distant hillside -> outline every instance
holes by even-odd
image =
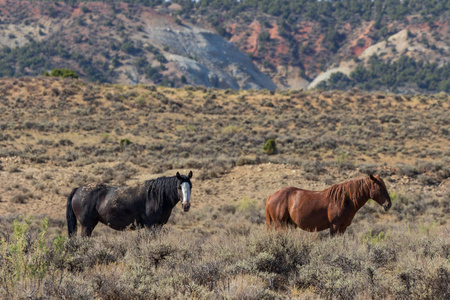
[[[253,0],[241,1],[186,0],[162,1],[151,0],[124,1],[132,4],[111,1],[74,3],[53,2],[12,2],[0,0],[0,17],[1,23],[0,45],[5,46],[0,51],[0,76],[36,75],[53,68],[73,68],[84,78],[93,81],[130,84],[151,83],[170,86],[201,85],[220,88],[291,89],[318,87],[326,89],[345,89],[356,87],[361,89],[403,92],[450,92],[449,72],[450,40],[448,25],[450,1],[419,0],[380,0],[316,1],[312,0],[260,1]],[[399,58],[404,68],[398,69]]]
[[[182,16],[186,18],[196,17],[198,21],[211,26],[228,38],[243,51],[248,53],[261,70],[270,76],[279,87],[294,88],[306,87],[311,83],[313,88],[321,81],[329,79],[332,73],[341,72],[349,76],[357,66],[371,68],[375,59],[381,63],[392,63],[403,57],[412,58],[416,63],[415,70],[419,71],[424,64],[436,63],[435,69],[448,65],[450,58],[450,36],[448,26],[450,7],[450,1],[384,0],[377,1],[365,0],[332,1],[290,0],[283,1],[255,0],[244,1],[200,1],[194,6],[183,5]],[[436,80],[433,84],[425,84],[412,78],[405,82],[400,79],[396,88],[402,91],[450,91],[450,83],[443,82],[448,76]],[[349,84],[345,87],[357,86],[363,89],[373,89],[392,90],[392,87],[375,82],[368,84]],[[378,78],[385,75],[384,69],[375,74]],[[340,87],[333,84],[334,89]],[[443,71],[443,76],[449,71]]]
[[[80,77],[93,81],[130,84],[150,83],[168,86],[199,85],[210,87],[240,89],[276,89],[275,85],[268,76],[259,71],[250,58],[241,52],[232,44],[213,32],[181,21],[167,13],[162,13],[147,7],[122,3],[86,3],[71,5],[58,2],[52,4],[40,2],[31,2],[23,1],[15,3],[0,0],[0,9],[2,34],[0,44],[4,47],[0,52],[0,76],[40,75],[54,68],[71,68],[80,73]]]

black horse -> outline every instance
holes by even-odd
[[[68,198],[66,213],[69,237],[75,235],[77,230],[77,218],[81,225],[82,231],[81,236],[90,236],[97,223],[100,222],[116,230],[123,230],[127,228],[134,229],[137,227],[148,227],[161,226],[167,223],[173,208],[179,201],[182,201],[182,208],[186,213],[190,207],[190,197],[192,186],[191,179],[193,174],[191,170],[188,176],[181,175],[177,172],[176,176],[170,177],[163,177],[148,181],[134,187],[128,187],[110,186],[103,184],[89,184],[73,189]]]

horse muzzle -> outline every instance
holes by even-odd
[[[391,208],[392,204],[391,202],[387,202],[382,205],[385,211],[387,211]]]
[[[188,212],[190,208],[190,204],[189,202],[187,203],[182,203],[181,205],[183,209],[184,212]]]

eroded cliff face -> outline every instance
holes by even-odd
[[[148,25],[144,30],[153,45],[163,50],[163,53],[167,60],[174,62],[179,70],[188,77],[188,81],[195,85],[203,85],[209,87],[239,89],[261,89],[265,88],[271,90],[276,89],[276,86],[268,76],[264,74],[255,66],[250,58],[241,52],[231,43],[227,41],[215,33],[201,28],[192,26],[154,26]]]

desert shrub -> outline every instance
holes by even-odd
[[[55,298],[62,299],[74,300],[79,299],[89,299],[92,294],[91,284],[77,279],[76,276],[72,276],[69,274],[63,278],[59,281],[53,281],[51,280],[46,283],[44,287],[44,293],[47,295],[53,295]]]
[[[24,174],[25,179],[32,180],[30,179],[34,179],[34,177],[32,173],[28,172]]]
[[[257,156],[254,157],[252,156],[241,156],[237,158],[236,163],[237,166],[250,165],[255,165],[260,163],[264,160]]]
[[[126,139],[121,139],[119,143],[120,144],[120,148],[123,149],[127,146],[131,145],[132,143],[129,139],[125,138]]]
[[[369,257],[371,262],[374,263],[377,268],[378,268],[382,267],[389,263],[394,262],[397,260],[397,250],[392,247],[388,245],[384,244],[377,244],[373,246],[372,247],[369,243],[368,247],[369,249]]]
[[[442,267],[437,267],[433,270],[426,271],[421,267],[408,267],[402,270],[394,282],[392,288],[393,293],[397,298],[420,299],[447,299],[450,295],[450,289],[448,283],[450,276],[450,272],[448,268],[441,266]]]
[[[336,158],[335,161],[335,165],[340,171],[345,170],[350,170],[354,169],[354,165],[353,162],[350,161],[348,153],[342,151],[341,150],[339,154]]]
[[[238,133],[240,133],[243,129],[242,127],[235,125],[228,125],[228,126],[223,128],[222,131],[223,134],[232,135]]]
[[[47,181],[52,179],[52,175],[49,173],[43,173],[40,178],[41,178],[41,180]]]
[[[126,259],[130,259],[132,268],[146,268],[150,270],[157,270],[169,257],[176,255],[178,248],[165,239],[164,236],[168,232],[164,229],[158,228],[141,230],[134,236],[137,242],[136,247],[134,247],[128,251]]]
[[[412,193],[404,194],[402,193],[398,194],[395,190],[392,194],[395,200],[393,200],[393,205],[392,209],[397,212],[396,217],[400,220],[405,219],[409,221],[414,221],[418,216],[422,215],[431,207],[435,206],[431,198],[430,201],[425,201],[425,195],[422,193]]]
[[[68,181],[72,187],[77,187],[85,184],[88,183],[88,176],[85,174],[79,173],[75,173],[71,175],[70,174]]]
[[[361,173],[368,174],[377,174],[378,172],[379,167],[377,165],[371,164],[360,164],[362,165],[358,165],[359,170]]]
[[[125,183],[128,179],[132,177],[137,171],[137,170],[126,163],[118,163],[112,167],[114,180],[118,183],[121,184]]]
[[[262,209],[263,204],[262,202],[258,203],[258,201],[247,196],[244,196],[238,203],[236,209],[239,213],[243,215],[246,219],[253,223],[260,224],[264,222],[265,218],[261,212],[260,210]]]
[[[76,72],[72,70],[64,68],[60,69],[53,69],[50,73],[45,71],[44,76],[56,77],[69,78],[78,78],[78,74],[76,74]]]
[[[295,276],[293,282],[303,290],[308,289],[313,291],[321,297],[328,298],[332,298],[338,295],[345,299],[351,299],[369,289],[366,283],[366,274],[373,274],[377,271],[373,268],[366,268],[364,248],[359,246],[352,237],[347,236],[344,244],[340,237],[322,240],[315,243],[309,254],[310,259],[309,263],[298,267],[298,272]]]
[[[13,173],[20,172],[20,168],[18,164],[16,163],[12,163],[10,164],[6,167],[6,171],[9,173]]]
[[[424,185],[434,185],[439,183],[439,182],[435,176],[431,175],[429,175],[424,173],[419,175],[418,174],[417,179]]]
[[[72,237],[65,245],[65,249],[71,255],[65,261],[65,268],[71,272],[81,272],[90,269],[97,265],[108,265],[116,262],[124,257],[127,251],[124,247],[127,246],[123,243],[118,244],[109,241],[101,237],[97,237],[96,240],[92,239],[87,239],[79,237]]]
[[[294,238],[294,234],[290,232],[257,236],[250,243],[249,249],[251,252],[251,263],[256,270],[271,273],[283,274],[288,275],[299,267],[308,264],[310,259],[311,246],[307,241]]]
[[[216,160],[210,161],[209,159],[200,163],[202,166],[202,168],[198,178],[201,180],[205,180],[210,179],[217,178],[229,171],[235,164],[235,163],[234,159],[230,159],[218,158]],[[185,166],[181,166],[179,167],[183,167]]]
[[[199,285],[205,286],[211,291],[216,288],[220,281],[223,280],[224,274],[224,267],[222,263],[217,261],[209,262],[198,265],[193,268],[191,277],[194,282]]]
[[[101,182],[106,183],[110,183],[114,178],[114,170],[111,168],[104,168],[102,173],[101,176]]]
[[[324,163],[319,160],[311,161],[307,160],[309,161],[303,161],[301,165],[302,165],[303,170],[307,173],[313,174],[316,175],[326,172],[325,166]]]
[[[249,212],[251,212],[257,209],[257,201],[254,199],[244,196],[246,197],[243,197],[237,206],[237,209],[238,211],[243,213],[251,211]]]
[[[72,146],[73,144],[73,142],[71,140],[67,139],[61,139],[58,141],[58,145],[63,146]]]
[[[268,139],[263,147],[264,152],[269,155],[272,155],[277,153],[276,143],[274,139]]]
[[[140,297],[136,293],[131,285],[124,284],[121,280],[121,274],[117,272],[108,272],[107,274],[99,272],[92,276],[93,284],[93,293],[95,294],[102,295],[102,299],[139,299]]]
[[[28,198],[28,196],[27,195],[23,193],[19,193],[19,194],[14,195],[10,200],[11,203],[20,204],[24,204]]]
[[[69,149],[63,157],[64,160],[68,162],[70,162],[78,160],[79,156],[79,153],[76,151],[70,150]]]
[[[371,228],[371,230],[363,235],[363,243],[368,243],[372,245],[375,245],[380,243],[380,242],[385,240],[389,235],[389,233],[388,232],[380,231],[379,232],[373,231]]]
[[[2,283],[0,287],[0,295],[8,295],[8,298],[15,298],[22,289],[23,283],[27,283],[34,296],[42,295],[43,281],[49,273],[54,275],[58,268],[58,263],[65,255],[64,246],[65,238],[59,235],[53,241],[49,246],[46,236],[49,225],[48,219],[44,218],[41,223],[39,230],[31,230],[32,222],[32,218],[26,218],[21,220],[16,219],[13,223],[13,233],[10,239],[6,240],[2,238],[0,246],[0,264],[2,267],[0,273],[0,279]]]

